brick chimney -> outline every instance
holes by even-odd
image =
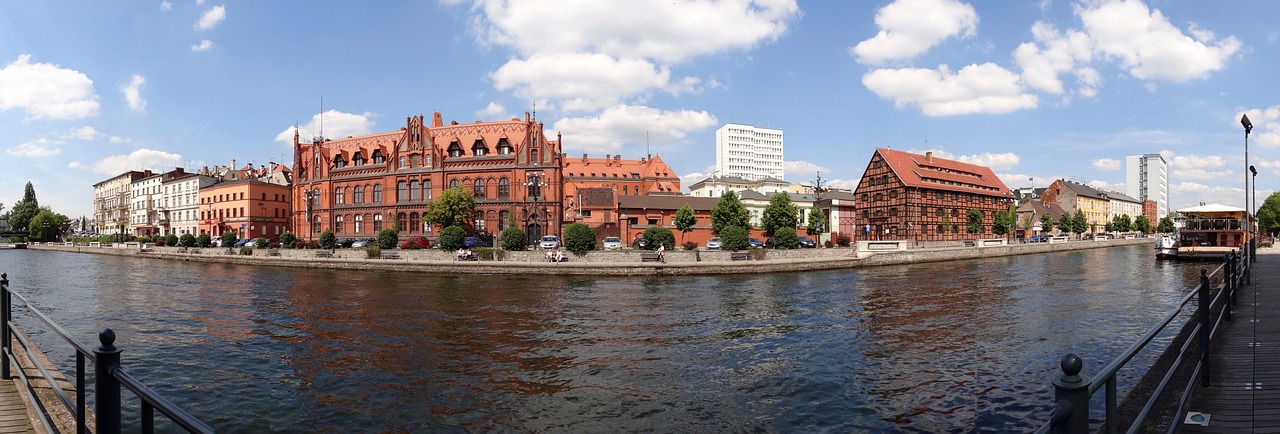
[[[925,155],[925,161],[929,163],[932,163],[932,151],[928,151]]]

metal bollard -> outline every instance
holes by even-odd
[[[117,434],[121,432],[121,399],[120,384],[112,372],[120,366],[120,350],[113,345],[116,338],[114,331],[108,328],[103,330],[99,335],[101,346],[94,350],[95,358],[94,384],[95,396],[95,412],[96,434]]]
[[[1088,433],[1089,415],[1089,393],[1090,379],[1086,376],[1080,375],[1083,365],[1082,359],[1074,353],[1069,353],[1062,358],[1060,365],[1063,375],[1053,381],[1056,405],[1054,422],[1050,432],[1055,434],[1078,433]]]
[[[3,343],[3,348],[8,349],[12,343],[11,334],[9,327],[9,322],[11,315],[11,309],[9,287],[9,282],[7,278],[7,272],[0,275],[0,324],[0,339]],[[10,361],[7,350],[2,357],[2,366],[0,366],[0,378],[7,380],[11,380]]]
[[[1228,323],[1232,321],[1232,313],[1230,307],[1230,301],[1234,293],[1234,286],[1232,281],[1233,269],[1235,262],[1235,251],[1224,255],[1224,281],[1223,290],[1225,295],[1224,310],[1224,320]]]
[[[1199,340],[1201,367],[1201,387],[1210,387],[1209,364],[1209,359],[1208,355],[1210,343],[1210,334],[1211,330],[1209,306],[1210,301],[1209,286],[1209,281],[1206,269],[1202,268],[1200,279],[1200,286],[1198,291],[1199,307],[1199,312],[1198,316],[1200,324]]]

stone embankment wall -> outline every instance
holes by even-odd
[[[567,252],[568,262],[547,263],[543,251],[503,252],[503,260],[455,261],[453,252],[434,250],[387,250],[399,257],[391,259],[370,258],[363,249],[311,250],[279,249],[254,249],[251,255],[240,255],[240,248],[194,248],[160,247],[140,248],[136,245],[120,248],[55,244],[29,245],[33,249],[155,258],[159,259],[275,266],[382,271],[406,271],[448,274],[537,274],[560,275],[683,275],[738,274],[805,271],[962,260],[1026,254],[1048,253],[1152,243],[1149,239],[1114,240],[1027,244],[987,247],[944,247],[913,249],[867,255],[859,259],[855,248],[836,248],[752,251],[750,260],[731,260],[729,251],[665,251],[666,263],[641,262],[641,250],[594,251],[580,257]]]

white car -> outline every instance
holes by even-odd
[[[622,238],[614,237],[604,237],[604,250],[616,250],[622,248]]]
[[[717,237],[713,237],[707,241],[706,245],[706,249],[711,250],[719,250],[721,247],[721,239]]]
[[[539,249],[555,249],[560,247],[560,242],[557,236],[553,235],[546,235],[541,238],[539,245]]]

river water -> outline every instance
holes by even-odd
[[[1066,352],[1080,353],[1092,373],[1138,338],[1192,288],[1194,276],[1210,263],[1154,261],[1148,245],[968,261],[800,273],[683,277],[440,276],[398,272],[356,272],[198,263],[44,251],[0,251],[0,272],[7,272],[13,289],[26,295],[82,342],[96,348],[98,330],[114,328],[126,370],[221,432],[912,432],[1029,431],[1046,421],[1059,360]],[[20,309],[15,315],[63,370],[74,370],[73,351]],[[1119,387],[1126,390],[1142,371],[1123,369]],[[1132,363],[1148,366],[1156,355],[1147,353]],[[124,417],[136,427],[136,413]]]

